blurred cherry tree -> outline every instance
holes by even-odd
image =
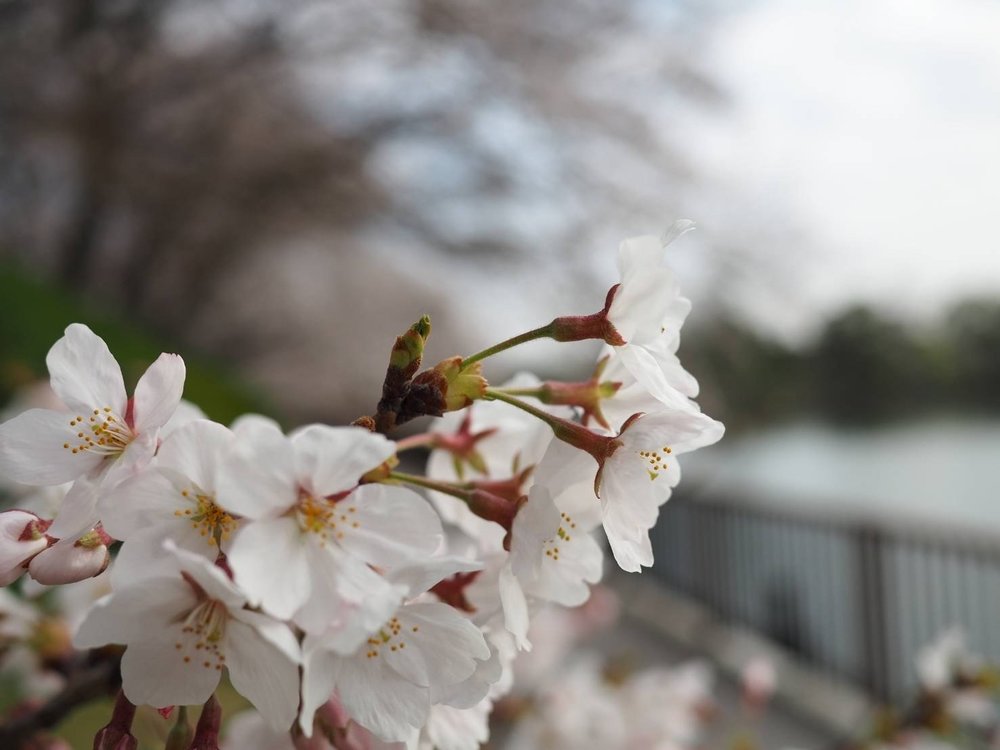
[[[720,92],[694,62],[706,18],[681,4],[538,1],[416,0],[370,3],[353,0],[232,0],[208,3],[179,0],[8,0],[0,4],[0,250],[89,298],[144,321],[169,336],[229,358],[279,394],[294,384],[299,405],[334,417],[345,402],[371,395],[353,374],[377,366],[385,353],[366,351],[361,339],[384,340],[400,315],[430,312],[439,323],[437,342],[460,345],[449,321],[469,274],[490,274],[502,296],[504,283],[534,283],[556,297],[570,294],[551,272],[556,267],[576,285],[593,271],[579,259],[583,248],[612,247],[623,226],[664,226],[677,212],[679,192],[693,181],[669,119],[678,106],[722,102]],[[447,274],[446,301],[429,310],[416,308],[421,279]]]

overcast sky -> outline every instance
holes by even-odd
[[[735,99],[730,109],[692,121],[689,142],[699,164],[719,180],[767,201],[774,216],[784,213],[807,234],[807,246],[787,249],[799,294],[811,312],[825,313],[857,298],[890,306],[906,315],[929,316],[953,299],[969,294],[1000,294],[1000,247],[997,217],[1000,212],[1000,3],[976,0],[831,0],[804,3],[793,0],[764,0],[723,15],[707,55],[710,66]]]

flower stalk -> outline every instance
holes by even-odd
[[[580,424],[553,415],[501,390],[487,389],[485,398],[502,401],[526,412],[546,423],[553,431],[556,438],[589,454],[600,466],[618,445],[614,438],[598,435]]]

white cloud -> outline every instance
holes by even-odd
[[[857,0],[802,3],[789,0],[768,0],[722,20],[708,57],[735,98],[735,106],[720,117],[692,120],[689,140],[701,165],[721,180],[786,205],[791,218],[805,228],[824,251],[806,267],[798,266],[803,287],[820,312],[857,298],[889,305],[914,314],[929,312],[966,293],[1000,293],[1000,234],[997,227],[1000,173],[1000,4],[976,0]]]

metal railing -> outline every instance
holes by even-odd
[[[1000,662],[1000,537],[972,530],[960,532],[903,522],[883,523],[832,518],[723,497],[699,495],[695,500],[681,495],[669,500],[652,535],[656,563],[652,574],[714,610],[721,618],[759,631],[821,670],[861,686],[879,701],[899,704],[911,697],[916,686],[914,659],[919,649],[950,626],[962,627],[974,651]]]

